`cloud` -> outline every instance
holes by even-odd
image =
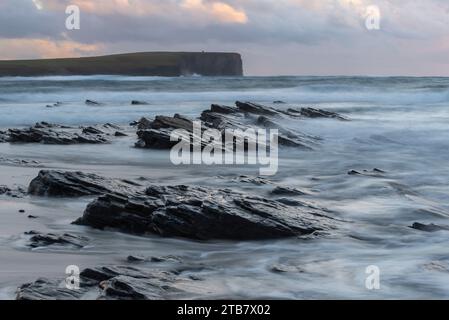
[[[11,59],[32,59],[37,57],[42,58],[52,58],[75,57],[87,55],[95,53],[101,49],[101,45],[84,44],[66,40],[62,41],[54,41],[47,39],[32,39],[20,38],[18,39],[0,39],[0,46],[2,49],[0,52],[0,59],[6,60]]]
[[[79,49],[86,54],[160,50],[193,50],[238,51],[245,55],[249,73],[310,73],[311,69],[321,70],[325,67],[335,73],[363,73],[375,70],[384,73],[389,69],[397,71],[396,66],[400,66],[405,72],[414,68],[413,64],[420,63],[419,70],[425,70],[427,66],[436,72],[449,72],[447,64],[441,57],[448,57],[449,17],[449,2],[444,0],[277,0],[35,0],[0,0],[0,54],[5,52],[4,45],[19,39],[46,39],[53,43],[52,51],[56,54],[58,47],[62,55],[67,55],[68,47],[62,45],[64,41],[97,48],[97,52]],[[65,29],[65,6],[75,4],[81,7],[81,30],[69,31]],[[368,32],[365,25],[367,7],[374,4],[379,7],[381,14],[381,30]],[[38,57],[49,52],[29,50]],[[437,59],[439,66],[435,67],[433,60]],[[405,66],[404,61],[409,61],[409,67]],[[422,57],[419,61],[412,56]],[[18,57],[24,53],[17,51]]]
[[[228,4],[223,2],[215,1],[210,1],[206,2],[202,0],[183,0],[180,7],[182,7],[199,14],[203,16],[208,15],[213,18],[219,21],[227,23],[236,23],[243,24],[249,22],[246,14],[243,10],[239,10]]]

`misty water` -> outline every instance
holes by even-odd
[[[287,104],[276,104],[276,108],[305,107],[311,106],[340,113],[351,120],[320,119],[284,120],[285,127],[324,138],[313,152],[288,148],[280,150],[279,170],[276,176],[266,178],[276,183],[309,191],[309,195],[296,197],[332,210],[332,216],[349,221],[339,235],[311,240],[292,239],[251,242],[216,241],[202,242],[153,236],[142,237],[72,225],[93,197],[77,199],[53,199],[28,196],[18,199],[0,195],[0,298],[14,299],[17,286],[41,277],[64,278],[66,265],[78,265],[81,269],[101,265],[127,265],[127,255],[158,256],[169,255],[180,256],[187,264],[202,266],[191,273],[202,278],[202,290],[215,292],[209,297],[310,299],[319,298],[449,298],[449,254],[447,248],[449,231],[426,232],[409,228],[414,222],[449,225],[449,78],[285,77],[204,78],[200,77],[168,78],[143,77],[94,76],[84,77],[0,78],[0,130],[29,126],[40,121],[71,125],[114,123],[125,126],[143,116],[183,114],[195,118],[212,103],[232,105],[237,99],[274,106],[272,101],[281,100]],[[169,160],[169,151],[135,149],[136,136],[131,130],[128,137],[117,139],[111,144],[62,146],[34,144],[0,144],[0,185],[26,187],[41,169],[79,170],[116,178],[137,179],[144,176],[149,184],[189,184],[231,188],[263,196],[268,194],[269,186],[235,182],[239,175],[257,176],[258,168],[242,166],[173,166]],[[23,233],[30,230],[85,235],[92,239],[89,246],[79,250],[53,247],[28,249]],[[367,266],[380,267],[380,290],[368,290],[365,285]],[[386,173],[376,176],[348,175],[351,170],[363,171],[379,168]],[[272,272],[275,265],[290,267],[290,272]],[[86,106],[85,99],[101,101],[103,106]],[[11,162],[11,159],[37,161],[34,165]],[[130,105],[131,100],[148,101],[148,105]],[[46,108],[57,101],[62,102],[60,107]],[[39,219],[27,219],[28,214],[35,215]],[[159,268],[170,267],[160,263]]]

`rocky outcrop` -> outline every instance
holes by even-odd
[[[79,290],[71,290],[65,287],[65,280],[51,280],[41,278],[34,282],[25,284],[18,288],[16,300],[77,300],[82,299],[87,296],[91,299],[102,300],[162,300],[198,297],[196,298],[206,297],[211,294],[205,290],[201,290],[197,282],[201,280],[184,277],[177,272],[165,271],[147,268],[144,269],[126,266],[101,266],[103,267],[90,268],[83,270],[80,274]]]
[[[91,226],[98,229],[113,228],[129,233],[140,234],[152,233],[167,237],[180,237],[203,240],[216,239],[255,240],[304,236],[329,232],[337,227],[338,222],[329,216],[322,210],[304,207],[294,207],[285,205],[279,202],[236,192],[226,189],[211,189],[198,187],[180,186],[151,186],[142,194],[130,197],[108,194],[97,199],[88,205],[82,217],[74,223]]]
[[[93,195],[101,195],[101,194],[117,192],[121,194],[132,194],[140,185],[132,181],[106,178],[97,175],[80,172],[70,172],[51,170],[42,170],[35,179],[32,180],[29,186],[28,191],[29,194],[38,196],[61,197],[75,197]]]
[[[276,122],[292,115],[283,111],[250,102],[242,102],[236,101],[236,107],[225,106],[213,104],[209,110],[202,111],[201,117],[195,121],[201,121],[201,126],[202,130],[213,129],[219,130],[224,138],[226,130],[234,130],[235,135],[239,129],[243,133],[248,129],[267,128],[274,129],[278,129],[278,142],[280,146],[298,148],[310,150],[314,148],[320,139],[316,137],[286,129]],[[143,118],[139,121],[135,123],[140,129],[137,133],[139,139],[135,146],[141,148],[168,149],[179,143],[177,141],[170,141],[170,136],[173,130],[178,129],[183,129],[190,133],[182,138],[188,141],[192,141],[193,121],[176,113],[173,117],[161,116],[157,116],[153,121]],[[243,134],[242,139],[248,142],[250,138]],[[231,147],[225,145],[225,139],[223,139],[223,149]],[[207,144],[203,140],[203,146]]]

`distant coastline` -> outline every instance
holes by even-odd
[[[0,76],[53,76],[76,75],[96,75],[100,74],[115,75],[140,76],[173,76],[192,75],[196,74],[204,76],[243,76],[243,62],[240,54],[236,53],[204,52],[142,52],[91,57],[29,60],[8,60],[0,61]]]

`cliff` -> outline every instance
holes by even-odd
[[[197,74],[207,76],[243,76],[243,70],[241,55],[237,53],[184,52],[145,52],[81,58],[44,59],[38,60],[14,60],[0,61],[0,76],[38,76],[61,75],[96,75],[100,74],[115,75],[142,76],[176,76]]]

